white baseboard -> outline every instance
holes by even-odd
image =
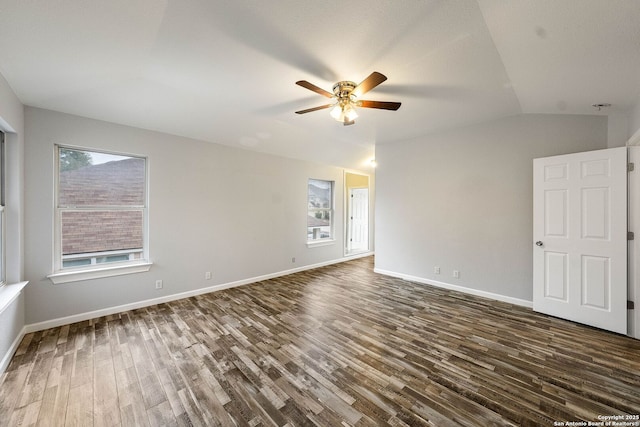
[[[479,290],[462,286],[433,280],[386,270],[374,268],[374,272],[377,273],[410,281],[433,286],[450,290],[457,291],[473,295],[487,298],[512,304],[530,308],[534,307],[532,301],[529,301],[521,299]]]
[[[87,320],[118,313],[150,306],[217,291],[288,275],[299,272],[339,263],[350,261],[354,259],[370,256],[374,252],[367,252],[360,254],[354,255],[341,258],[264,275],[198,289],[190,291],[136,302],[78,314],[27,325],[25,327],[25,333],[29,333]]]
[[[7,351],[4,356],[0,362],[0,376],[4,373],[17,349],[20,343],[24,337],[26,333],[26,326],[22,328],[22,329],[15,339],[10,347]]]

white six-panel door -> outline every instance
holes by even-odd
[[[533,307],[536,311],[620,333],[627,334],[627,147],[610,149],[544,158],[534,160],[534,279]]]
[[[368,250],[368,215],[369,217],[368,208],[369,201],[367,188],[355,188],[350,190],[349,199],[349,209],[348,213],[349,217],[349,236],[348,249],[351,251],[364,251]]]

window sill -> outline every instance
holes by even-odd
[[[335,244],[336,240],[334,239],[325,239],[327,240],[309,241],[307,243],[307,247],[311,248],[314,247],[318,247],[331,245]]]
[[[54,284],[58,284],[102,278],[137,273],[149,271],[152,265],[152,262],[144,262],[140,263],[116,266],[112,266],[92,269],[57,272],[47,276]]]
[[[28,282],[24,281],[18,283],[5,285],[0,288],[0,314],[16,299]]]

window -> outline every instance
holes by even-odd
[[[0,286],[6,284],[6,259],[5,252],[6,248],[5,217],[5,142],[4,133],[0,131]]]
[[[147,261],[146,236],[147,209],[146,196],[146,158],[58,146],[57,151],[56,224],[56,271],[98,269],[109,266],[138,264]]]
[[[308,206],[307,229],[307,238],[308,242],[314,242],[333,239],[333,194],[334,182],[314,179],[309,179],[308,184]]]

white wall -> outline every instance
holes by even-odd
[[[633,142],[637,145],[640,144],[640,100],[639,98],[637,103],[636,103],[634,108],[630,110],[628,121],[629,119],[629,133],[628,131],[629,136],[633,138]]]
[[[550,115],[520,115],[425,137],[406,142],[380,145],[376,147],[376,262],[377,270],[460,286],[485,293],[526,301],[532,301],[532,159],[540,157],[607,148],[607,117],[601,116]],[[453,269],[460,270],[459,280],[452,277]],[[441,275],[434,274],[434,266],[441,267]]]
[[[607,125],[607,147],[610,148],[621,147],[625,146],[631,135],[629,133],[629,116],[628,112],[611,112],[607,117],[608,120]]]
[[[6,177],[7,181],[6,194],[6,257],[7,279],[8,283],[12,284],[23,280],[23,221],[23,170],[24,148],[23,140],[24,128],[23,106],[2,76],[0,74],[0,130],[8,132],[5,145],[7,157],[6,162]],[[6,287],[0,289],[0,361],[6,360],[20,336],[25,324],[24,311],[24,294],[20,294],[15,298],[8,298],[8,294],[15,295]]]
[[[26,108],[26,225],[26,275],[30,282],[26,294],[26,317],[29,324],[65,317],[274,273],[343,258],[344,230],[340,220],[336,225],[336,241],[333,245],[311,248],[306,246],[307,178],[335,180],[336,219],[343,218],[343,170],[336,168],[218,145],[34,108]],[[45,277],[52,269],[54,147],[55,143],[148,156],[149,188],[150,255],[154,264],[149,272],[88,281],[54,285]],[[164,286],[160,291],[154,288],[155,279],[162,279]],[[213,280],[205,280],[205,271],[213,271]]]

